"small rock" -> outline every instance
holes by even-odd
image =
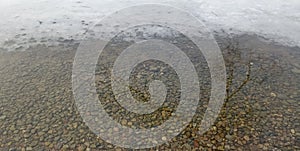
[[[165,111],[162,111],[162,116],[164,119],[167,115]]]
[[[78,126],[78,124],[77,123],[73,123],[73,128],[75,128],[75,130]]]
[[[293,100],[287,100],[288,103],[293,104],[297,104],[297,101]]]
[[[48,146],[52,143],[48,142],[43,143],[46,145],[44,146]]]
[[[23,138],[29,138],[30,136],[30,135],[26,133],[27,134],[22,135],[25,137]]]
[[[295,134],[295,130],[293,129],[291,129],[291,133],[294,134]]]
[[[293,73],[300,74],[300,69],[295,68],[291,70]]]
[[[122,125],[126,125],[127,124],[127,120],[125,119],[124,118],[121,122]]]
[[[232,136],[230,135],[226,135],[225,138],[229,140],[232,140]]]
[[[84,145],[82,145],[78,147],[78,151],[84,151],[86,148],[86,146]]]
[[[263,150],[268,150],[268,147],[267,146],[263,146]]]
[[[14,126],[11,126],[10,129],[11,131],[15,131],[16,130]]]
[[[277,95],[275,93],[271,92],[270,94],[272,97],[276,97]]]
[[[68,149],[70,147],[67,145],[63,145],[62,149],[63,148],[64,149]]]
[[[217,127],[215,126],[213,126],[213,130],[216,131],[217,129]]]
[[[38,145],[38,141],[32,141],[32,143],[30,144],[33,148],[34,147]]]
[[[4,120],[6,117],[7,116],[4,115],[0,116],[0,120]]]
[[[90,147],[92,148],[96,148],[96,145],[95,144],[91,144]]]
[[[224,147],[222,146],[218,146],[217,150],[224,150]]]
[[[119,128],[118,127],[114,127],[113,130],[117,132],[118,130],[119,132]]]
[[[20,139],[21,138],[17,136],[13,138],[15,139],[14,140],[18,142]]]
[[[88,147],[90,146],[90,143],[89,142],[85,142],[84,145]]]
[[[38,131],[38,136],[41,136],[45,134],[45,132],[41,131],[39,133]]]
[[[247,142],[248,141],[250,140],[249,136],[244,136],[244,138]]]

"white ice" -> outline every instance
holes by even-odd
[[[60,37],[67,38],[79,39],[88,28],[105,16],[119,9],[134,5],[152,2],[156,2],[174,5],[180,4],[178,0],[0,0],[0,44],[6,41],[20,39],[20,41],[32,38],[39,39],[44,38],[48,39]],[[275,41],[285,45],[296,46],[300,46],[300,0],[207,0],[187,1],[183,0],[186,9],[198,17],[213,31],[218,31],[222,29],[229,32],[242,33],[253,33]],[[87,25],[80,22],[84,20]]]

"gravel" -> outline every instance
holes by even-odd
[[[182,133],[167,143],[148,150],[165,150],[169,149],[188,150],[204,149],[213,150],[300,150],[299,134],[300,78],[298,71],[300,68],[293,64],[299,64],[300,48],[289,48],[263,42],[254,36],[244,35],[236,38],[235,41],[239,42],[239,53],[229,54],[225,51],[226,42],[223,37],[219,38],[228,69],[230,60],[234,62],[233,82],[229,92],[233,92],[246,77],[247,64],[250,60],[253,64],[251,71],[251,80],[231,98],[226,101],[217,120],[209,130],[202,135],[197,134],[205,108],[205,104],[208,100],[208,90],[203,90],[203,106],[199,106],[193,120]],[[113,145],[106,142],[90,131],[80,116],[76,108],[72,92],[71,77],[73,60],[78,44],[71,42],[65,42],[58,46],[49,47],[44,45],[37,45],[23,52],[1,52],[0,59],[0,136],[0,150],[107,150],[111,149],[118,150],[127,150]],[[177,105],[176,98],[168,105],[172,107],[162,107],[153,114],[145,116],[140,116],[127,112],[112,101],[111,94],[107,88],[103,93],[104,99],[100,102],[107,105],[106,111],[121,124],[129,127],[146,128],[159,125],[171,116]],[[155,72],[166,71],[167,75],[161,76],[167,80],[176,80],[176,76],[167,74],[173,72],[166,66],[159,70],[152,67],[156,62],[147,62],[150,70],[155,70]],[[133,91],[140,94],[135,97],[145,99],[149,98],[146,89],[140,88],[138,83],[133,82]],[[135,72],[137,81],[150,71],[145,70],[145,73]],[[97,74],[101,76],[96,83],[106,78],[107,74]],[[170,91],[174,97],[178,95],[176,89]],[[119,131],[116,127],[110,131]],[[161,140],[168,140],[165,136]]]

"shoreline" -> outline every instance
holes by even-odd
[[[36,39],[32,37],[30,38],[23,38],[23,40],[19,41],[18,38],[11,39],[6,41],[0,45],[0,53],[5,52],[23,51],[27,51],[31,49],[33,47],[41,45],[44,45],[48,47],[54,47],[60,45],[66,45],[64,44],[75,45],[80,44],[80,42],[85,40],[86,34],[81,35],[83,36],[72,37],[74,36],[68,37],[56,37],[48,38],[44,37]],[[212,34],[213,34],[215,39],[225,38],[229,36],[230,37],[242,37],[246,36],[251,38],[249,39],[255,38],[259,41],[260,41],[273,46],[284,47],[298,49],[300,48],[300,45],[298,45],[290,41],[291,42],[284,42],[276,40],[276,38],[268,38],[267,39],[268,35],[263,35],[252,32],[246,32],[236,31],[234,32],[221,30],[219,31],[213,31]],[[98,38],[93,36],[89,38],[94,38]],[[89,32],[93,33],[93,30]]]

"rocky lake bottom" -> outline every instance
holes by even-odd
[[[201,92],[202,96],[197,112],[192,121],[180,134],[167,143],[146,150],[281,150],[300,150],[300,47],[289,47],[267,42],[254,35],[237,35],[231,38],[219,36],[217,40],[222,51],[226,65],[227,73],[227,97],[218,118],[206,133],[199,135],[198,130],[208,98],[209,92],[205,82]],[[25,51],[0,52],[0,146],[0,150],[132,150],[118,147],[106,142],[92,132],[82,119],[75,104],[72,88],[72,68],[75,55],[78,45],[75,41],[62,41],[58,45],[48,46],[43,44],[30,47]],[[171,116],[178,103],[176,99],[178,94],[176,89],[170,91],[172,95],[167,96],[169,107],[163,107],[146,116],[140,116],[127,112],[115,103],[109,88],[102,87],[109,75],[99,67],[100,72],[96,72],[96,83],[101,103],[105,105],[105,110],[121,124],[130,127],[147,128],[158,125]],[[155,72],[165,72],[168,77],[160,77],[166,80],[172,79],[172,70],[166,66],[162,69],[156,69],[155,65],[160,64],[153,62],[145,62],[146,70],[139,66],[133,73],[132,79],[137,81],[149,78],[142,75],[154,71],[153,76],[157,76]],[[131,91],[137,99],[147,99],[149,95],[146,90],[133,82]]]

